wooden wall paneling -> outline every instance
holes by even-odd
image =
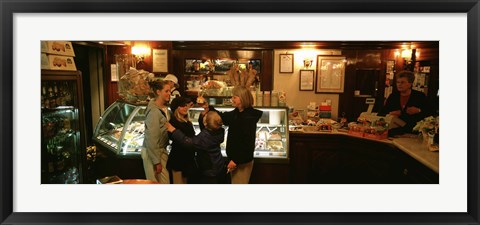
[[[261,73],[260,77],[261,87],[261,91],[272,91],[274,82],[273,77],[274,55],[274,54],[273,50],[263,50],[262,52]]]
[[[108,98],[106,102],[105,108],[106,108],[112,104],[121,97],[118,94],[118,82],[111,81],[111,70],[110,65],[112,64],[116,64],[115,57],[116,54],[130,54],[131,52],[131,47],[129,46],[107,46],[106,54],[105,67],[106,67],[105,71],[106,71],[104,83],[108,85],[107,89],[108,93]]]
[[[179,90],[182,96],[185,95],[185,81],[184,70],[185,64],[184,66],[185,61],[184,60],[183,51],[180,51],[172,50],[172,64],[173,62],[172,68],[173,74],[178,78],[179,86]]]
[[[353,108],[354,85],[355,87],[354,78],[356,69],[357,59],[357,50],[342,50],[342,55],[346,56],[347,63],[345,73],[345,77],[344,92],[339,94],[339,115],[341,116],[344,111],[348,121],[356,121],[356,118],[353,113],[354,106]]]
[[[437,95],[439,87],[439,48],[426,48],[424,49],[419,49],[420,54],[417,60],[425,62],[430,65],[430,69],[428,85],[428,92],[427,97],[433,109],[438,109],[439,105],[439,98]],[[432,112],[435,113],[437,112]]]
[[[357,69],[375,69],[380,68],[380,67],[382,63],[382,51],[380,50],[358,50],[357,53],[357,61],[356,65]]]
[[[368,50],[358,49],[356,50],[343,50],[342,54],[346,56],[347,61],[347,65],[345,73],[345,87],[344,92],[339,95],[339,115],[345,112],[348,121],[356,121],[361,112],[365,111],[368,107],[365,103],[366,97],[355,97],[354,91],[361,88],[357,82],[366,82],[362,79],[357,79],[358,77],[363,75],[368,76],[374,76],[377,83],[377,89],[376,93],[372,90],[368,92],[365,90],[360,90],[362,95],[369,94],[376,98],[376,102],[374,111],[378,111],[382,103],[382,97],[384,92],[382,84],[386,80],[382,76],[382,57],[383,53],[382,50]],[[375,85],[375,81],[369,81],[374,83],[367,85],[362,86],[369,86],[369,90]]]

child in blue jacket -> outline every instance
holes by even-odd
[[[214,111],[210,111],[205,116],[202,121],[205,128],[199,134],[194,137],[187,137],[184,133],[167,123],[167,130],[172,134],[171,136],[173,140],[188,147],[191,146],[195,147],[197,151],[197,162],[202,174],[201,183],[206,183],[211,184],[222,183],[226,172],[224,167],[225,163],[224,159],[221,153],[220,145],[224,140],[225,131],[222,127],[223,123],[221,118],[218,113]]]

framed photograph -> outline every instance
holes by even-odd
[[[0,115],[2,124],[0,169],[0,220],[2,224],[137,224],[141,221],[146,224],[209,224],[213,222],[220,224],[401,224],[480,224],[479,214],[480,188],[478,140],[479,116],[475,109],[479,106],[478,78],[480,49],[478,43],[480,20],[479,0],[461,2],[454,0],[412,1],[407,2],[388,0],[381,2],[369,0],[340,2],[319,0],[301,4],[291,0],[254,2],[247,7],[243,1],[224,2],[187,0],[178,3],[164,0],[141,2],[130,0],[115,2],[96,1],[74,2],[76,13],[72,13],[72,3],[67,1],[27,0],[22,1],[2,1],[2,40],[0,44],[2,51],[1,75],[3,111]],[[444,67],[457,72],[455,78],[458,82],[443,86],[442,95],[461,100],[453,111],[442,111],[442,120],[456,121],[459,113],[467,119],[470,126],[449,123],[441,142],[456,149],[445,149],[446,157],[441,158],[441,183],[433,185],[403,185],[390,195],[383,192],[375,192],[375,184],[363,185],[339,184],[325,185],[275,185],[263,187],[252,185],[221,185],[222,190],[211,191],[212,185],[187,185],[173,188],[162,185],[41,185],[37,165],[40,160],[34,144],[40,142],[40,130],[30,126],[38,123],[40,116],[30,116],[40,110],[31,110],[31,104],[20,104],[32,101],[34,106],[40,101],[39,39],[53,38],[82,40],[105,39],[133,40],[137,39],[178,40],[247,40],[310,40],[314,39],[335,40],[343,38],[398,40],[397,34],[412,35],[415,23],[407,21],[418,13],[423,17],[435,16],[432,21],[442,18],[448,21],[468,20],[462,27],[467,38],[468,51],[456,51],[466,46],[454,46],[455,51],[449,50],[441,57],[460,58],[468,66],[442,61],[442,79],[446,76]],[[334,18],[322,23],[309,23],[310,17],[316,14],[323,17],[333,14],[358,27],[328,27],[338,21]],[[223,211],[213,211],[208,208],[187,211],[193,199],[230,208]],[[383,29],[370,29],[367,35],[357,30],[371,28],[372,24],[379,27],[409,27],[396,33],[395,29],[388,29],[388,35],[371,34]],[[388,19],[364,22],[352,20],[356,13],[375,17],[381,14]],[[438,205],[461,205],[460,210],[431,210],[429,202]],[[165,22],[152,24],[155,13],[164,17],[175,13],[175,18]],[[50,17],[51,26],[25,19],[25,17]],[[255,24],[252,31],[224,32],[228,27],[243,28],[248,24]],[[419,201],[424,197],[415,193],[429,191],[436,200]],[[63,31],[63,35],[37,34],[39,30]],[[407,197],[408,205],[398,211],[400,198]],[[339,98],[346,94],[333,82],[326,87],[338,88]],[[218,193],[218,200],[202,196],[207,193]],[[207,29],[222,29],[209,36],[204,35]],[[468,200],[464,202],[451,197],[459,193]],[[277,69],[269,62],[263,61],[263,68]],[[169,25],[182,20],[187,21],[181,26],[173,27]],[[277,13],[284,19],[274,26],[268,26],[274,21],[278,21]],[[293,70],[293,54],[291,61],[284,71]],[[422,26],[429,33],[436,26]],[[443,36],[441,52],[448,45]],[[108,23],[97,21],[99,13]],[[261,38],[252,35],[267,30]],[[189,200],[172,206],[180,198]],[[388,205],[394,205],[395,210],[384,210]],[[393,185],[381,185],[381,189],[390,189]],[[452,182],[452,176],[457,186],[444,186]],[[308,36],[295,36],[299,33],[316,34]],[[226,22],[215,28],[211,21],[217,23]],[[181,13],[198,12],[187,17]],[[451,172],[452,168],[460,169],[461,173]],[[33,205],[39,207],[31,210],[24,209]],[[112,35],[112,28],[122,32]],[[171,38],[165,34],[181,33]],[[25,200],[30,191],[35,196]],[[401,13],[402,20],[392,18]],[[219,36],[234,32],[236,36]],[[305,23],[309,27],[294,28]],[[21,82],[27,75],[30,82]],[[330,186],[337,190],[323,191]],[[196,18],[204,13],[208,18]],[[124,25],[134,25],[135,31]],[[105,206],[98,211],[91,208]],[[80,19],[71,14],[82,14]],[[401,195],[406,189],[410,195]],[[259,21],[271,18],[268,23]],[[297,81],[297,77],[292,77],[292,83]],[[16,35],[25,31],[28,35]],[[20,50],[19,45],[29,48]],[[265,57],[274,58],[273,53]],[[254,170],[261,168],[254,164]],[[23,38],[31,38],[26,43]],[[377,208],[370,207],[375,202]],[[457,191],[459,185],[463,191]],[[32,91],[38,95],[31,96]],[[144,193],[150,194],[146,199]],[[463,39],[454,42],[462,43]]]
[[[168,50],[166,49],[153,49],[152,52],[152,61],[153,67],[152,72],[168,72]]]
[[[315,93],[343,93],[344,89],[345,77],[345,57],[322,56],[318,55],[317,58],[317,69],[316,84]]]
[[[299,90],[302,91],[310,91],[314,90],[314,70],[300,70],[299,77]]]
[[[294,55],[292,54],[280,54],[279,57],[279,64],[280,68],[279,69],[279,73],[293,73],[294,67]]]

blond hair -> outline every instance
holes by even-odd
[[[219,129],[223,124],[223,122],[220,116],[217,112],[213,111],[209,111],[205,116],[203,121],[206,128],[213,131]]]
[[[183,122],[190,122],[189,118],[188,113],[185,115],[181,115],[179,111],[179,108],[181,107],[179,107],[175,110],[174,115],[174,116],[178,121]]]
[[[253,106],[253,97],[249,89],[244,86],[235,86],[232,90],[232,95],[237,96],[240,98],[243,109],[245,109]]]

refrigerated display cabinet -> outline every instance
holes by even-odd
[[[94,141],[117,155],[124,156],[130,156],[139,155],[143,146],[144,134],[145,111],[147,106],[147,103],[136,104],[118,100],[108,107],[100,118],[100,119],[95,129],[93,136]]]
[[[121,156],[132,156],[139,155],[143,147],[145,112],[147,104],[134,104],[122,101],[117,101],[109,106],[100,119],[96,127],[94,134],[94,141],[108,149],[115,154]],[[288,160],[288,152],[289,136],[288,131],[288,108],[284,107],[254,107],[264,112],[257,125],[256,140],[254,158],[271,159],[281,159]],[[189,110],[189,116],[194,126],[197,135],[200,131],[198,123],[198,118],[203,109],[199,107],[194,107]],[[229,127],[225,126],[226,133],[225,140],[221,145],[223,155],[226,156],[225,148],[226,146],[226,139]],[[228,111],[233,110],[233,107],[216,106],[217,111]]]
[[[259,159],[262,161],[270,162],[281,161],[288,161],[289,157],[289,140],[288,117],[288,107],[256,107],[254,108],[263,111],[262,116],[257,124],[256,139],[254,154],[254,158]],[[191,108],[189,111],[189,116],[194,126],[195,131],[197,134],[201,131],[198,124],[198,119],[204,108]],[[225,130],[225,138],[221,146],[222,155],[226,156],[226,147],[228,131],[228,126],[224,126]],[[232,106],[215,106],[215,109],[221,112],[230,111],[234,109]]]
[[[72,184],[83,183],[86,175],[85,170],[85,147],[86,149],[85,127],[82,91],[82,79],[80,71],[63,71],[41,70],[41,123],[42,127],[41,134],[41,184]]]

